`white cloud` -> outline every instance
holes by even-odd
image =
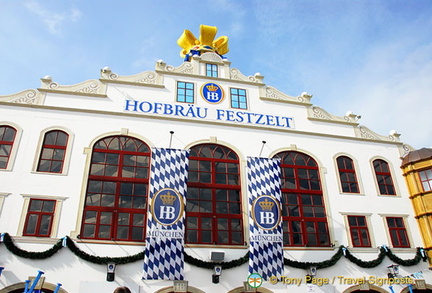
[[[58,13],[51,11],[47,9],[38,2],[34,0],[30,0],[25,3],[25,7],[31,12],[40,17],[43,23],[47,26],[48,30],[51,34],[61,35],[61,30],[64,23],[69,21],[74,22],[78,21],[82,14],[80,10],[73,8],[68,12]]]
[[[404,39],[399,43],[393,43],[386,46],[381,45],[372,49],[363,67],[359,69],[358,74],[352,77],[349,84],[340,84],[344,92],[349,92],[348,100],[342,100],[338,106],[343,107],[347,110],[352,110],[363,116],[360,122],[379,134],[386,135],[392,128],[402,134],[401,140],[417,148],[432,146],[432,127],[430,123],[430,110],[432,106],[432,44],[421,45],[421,40],[411,44]],[[350,105],[354,109],[347,109]]]

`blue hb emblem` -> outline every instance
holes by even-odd
[[[254,200],[252,207],[252,216],[256,224],[261,228],[265,230],[270,230],[274,229],[279,225],[281,218],[281,211],[279,203],[274,197],[267,195],[263,195]]]
[[[168,188],[160,189],[153,198],[151,211],[153,215],[157,222],[165,226],[169,226],[174,224],[179,221],[183,213],[183,200],[181,196],[174,189]]]
[[[201,94],[202,96],[207,102],[215,104],[220,103],[224,98],[224,92],[222,88],[217,84],[213,83],[205,83],[201,88]]]

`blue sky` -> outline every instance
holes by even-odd
[[[387,135],[393,129],[401,133],[401,140],[415,148],[432,147],[432,125],[430,121],[432,100],[432,1],[426,0],[217,0],[210,1],[140,0],[111,1],[104,0],[0,0],[0,95],[9,95],[23,90],[40,87],[40,78],[48,74],[58,83],[68,85],[99,77],[99,70],[107,65],[119,75],[130,75],[153,69],[156,61],[162,59],[169,65],[179,66],[182,62],[176,42],[184,29],[189,29],[198,37],[200,23],[219,27],[217,36],[228,35],[230,51],[226,56],[244,75],[252,75],[258,72],[265,76],[264,82],[289,95],[296,96],[305,91],[314,95],[311,102],[335,115],[342,116],[351,111],[362,116],[360,123],[381,135]]]

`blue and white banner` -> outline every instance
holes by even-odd
[[[248,157],[247,164],[248,191],[250,239],[249,258],[249,274],[257,273],[261,275],[263,279],[267,280],[271,277],[275,276],[279,278],[283,275],[283,246],[281,198],[281,180],[280,159]]]
[[[176,280],[183,280],[184,276],[183,270],[184,264],[184,223],[185,213],[184,209],[186,200],[187,179],[188,173],[189,151],[185,150],[167,149],[152,148],[152,154],[148,212],[143,279]]]

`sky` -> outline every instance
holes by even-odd
[[[238,69],[247,76],[258,72],[265,76],[264,82],[293,97],[307,92],[313,95],[311,102],[334,115],[343,116],[349,111],[362,116],[358,123],[381,135],[388,135],[393,129],[401,134],[400,140],[415,148],[432,147],[432,125],[431,121],[432,93],[432,1],[428,0],[214,0],[188,1],[166,0],[127,0],[121,1],[99,0],[0,0],[0,97],[41,86],[40,78],[49,75],[60,85],[71,85],[100,77],[100,69],[106,66],[119,75],[131,75],[154,69],[156,61],[161,59],[169,65],[178,66],[184,61],[179,55],[181,48],[175,43],[186,28],[198,37],[200,24],[218,27],[217,37],[228,36],[230,50],[225,56],[232,62],[231,67]]]

